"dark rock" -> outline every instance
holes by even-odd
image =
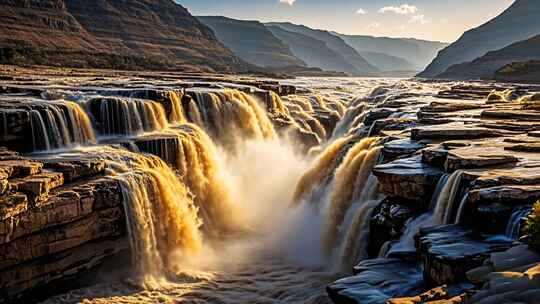
[[[424,272],[424,279],[429,286],[437,286],[448,284],[458,283],[466,280],[466,272],[481,265],[488,258],[490,253],[507,250],[511,245],[512,241],[505,239],[490,239],[486,236],[472,230],[463,228],[456,225],[448,225],[422,229],[421,228],[416,240],[418,250],[421,256]]]
[[[379,304],[398,296],[410,296],[420,293],[424,287],[422,276],[422,272],[418,264],[405,262],[397,259],[375,259],[363,261],[354,268],[355,275],[350,277],[339,280],[331,284],[327,287],[327,291],[330,297],[335,303],[370,304]]]
[[[422,163],[421,157],[411,157],[413,158],[400,159],[387,164],[378,165],[374,168],[373,173],[378,179],[380,184],[380,191],[391,197],[400,198],[407,201],[415,201],[428,203],[436,185],[439,179],[443,174],[442,170]]]

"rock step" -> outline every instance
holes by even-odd
[[[466,281],[466,273],[472,269],[481,266],[491,253],[506,250],[511,247],[512,241],[504,238],[492,238],[488,235],[484,235],[471,229],[467,229],[456,225],[447,225],[421,229],[416,238],[416,246],[421,258],[424,271],[424,279],[427,285],[434,287],[449,284],[453,284]]]
[[[335,303],[372,304],[377,304],[384,303],[388,300],[398,296],[410,296],[420,293],[424,288],[422,277],[422,271],[417,263],[411,263],[402,261],[398,259],[376,259],[372,260],[366,260],[357,265],[354,269],[355,275],[337,281],[329,285],[327,289],[329,296]]]

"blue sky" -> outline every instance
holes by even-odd
[[[304,24],[311,27],[332,30],[347,34],[362,34],[379,36],[402,37],[410,37],[451,42],[456,40],[465,30],[475,27],[489,20],[511,5],[514,0],[407,0],[403,1],[385,0],[237,0],[176,0],[193,14],[198,15],[221,15],[239,19],[270,21],[287,21]]]

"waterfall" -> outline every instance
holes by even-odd
[[[30,115],[30,127],[32,134],[33,151],[47,151],[52,149],[67,148],[82,144],[95,143],[95,136],[89,118],[80,106],[73,102],[65,101],[51,101],[49,102],[39,102],[29,111]]]
[[[173,272],[176,264],[180,262],[182,258],[195,254],[201,250],[203,242],[203,237],[200,227],[202,222],[198,215],[198,209],[195,204],[188,188],[168,165],[158,157],[154,156],[134,153],[106,146],[95,146],[75,150],[65,153],[48,157],[59,161],[89,159],[101,159],[106,161],[107,167],[114,179],[118,180],[122,190],[124,207],[126,213],[127,225],[132,252],[133,264],[140,276],[140,283],[145,287],[151,288]]]
[[[293,204],[298,205],[304,200],[313,202],[314,203],[318,203],[318,201],[311,200],[312,193],[316,187],[321,185],[325,179],[330,176],[337,165],[337,159],[342,150],[352,139],[352,137],[344,137],[335,141],[330,145],[317,157],[309,170],[304,173],[297,185],[293,199]]]
[[[510,218],[506,228],[505,235],[509,238],[513,240],[517,240],[519,237],[521,232],[522,226],[527,216],[531,211],[530,207],[529,208],[521,209],[515,210]]]
[[[89,100],[87,106],[90,110],[94,119],[96,128],[99,134],[106,136],[127,136],[140,134],[144,132],[159,131],[165,129],[168,125],[167,115],[162,105],[156,102],[149,100],[125,98],[121,97],[100,97]]]
[[[330,201],[327,212],[327,219],[325,223],[324,243],[323,247],[328,255],[331,253],[339,236],[339,232],[347,211],[355,200],[354,194],[356,189],[364,189],[364,188],[374,166],[377,162],[381,148],[377,146],[378,138],[365,138],[354,145],[347,153],[344,159],[336,171],[334,179],[334,183],[330,197]]]
[[[334,130],[333,135],[332,133],[332,138],[337,138],[346,134],[350,130],[358,125],[354,125],[354,122],[357,122],[361,120],[365,117],[364,113],[365,105],[363,104],[359,104],[355,106],[348,109],[345,113],[343,117],[339,122]]]
[[[448,195],[442,193],[451,189],[447,186],[449,181],[450,175],[445,173],[439,180],[436,187],[430,203],[429,211],[413,219],[409,220],[406,224],[406,229],[398,242],[392,245],[390,249],[386,253],[386,257],[393,252],[409,252],[415,250],[414,242],[414,238],[421,228],[424,228],[437,225],[435,221],[435,212],[434,210],[438,205],[440,198]]]
[[[234,140],[239,138],[262,139],[277,139],[277,134],[267,114],[257,100],[245,93],[237,90],[225,89],[226,90],[202,91],[193,91],[193,96],[196,103],[189,106],[189,111],[187,114],[191,121],[206,129],[215,138],[228,144],[234,144]]]
[[[182,178],[195,197],[195,201],[200,210],[201,216],[203,219],[203,227],[206,232],[213,235],[223,234],[237,229],[241,223],[240,215],[233,209],[233,205],[226,182],[220,178],[219,173],[222,169],[219,164],[217,159],[218,152],[213,142],[201,128],[193,124],[184,124],[175,130],[179,140],[180,152],[177,158],[177,163],[176,167],[179,168]]]
[[[460,190],[460,186],[463,174],[463,171],[459,170],[453,173],[449,178],[445,186],[442,190],[436,202],[434,212],[434,220],[436,225],[447,224],[451,224],[454,216],[456,198]]]

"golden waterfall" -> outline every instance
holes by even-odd
[[[373,168],[377,162],[381,148],[377,145],[379,138],[365,138],[353,146],[348,152],[335,173],[334,182],[327,213],[327,218],[325,222],[323,242],[323,247],[327,255],[330,255],[340,237],[340,232],[345,216],[347,212],[358,197],[354,197],[355,191],[364,188]]]
[[[177,259],[195,254],[201,250],[203,242],[203,236],[200,230],[201,221],[189,190],[170,167],[158,157],[144,154],[133,153],[126,150],[103,146],[89,147],[54,156],[60,159],[102,159],[106,161],[107,169],[114,179],[118,180],[122,189],[123,199],[129,233],[133,262],[140,276],[140,283],[145,287],[152,288],[168,276],[175,267]]]
[[[203,219],[203,229],[205,232],[215,236],[221,233],[226,233],[237,229],[241,226],[242,220],[238,210],[234,210],[232,200],[226,182],[219,177],[220,168],[217,158],[217,151],[215,145],[205,132],[199,126],[192,124],[184,124],[174,130],[178,136],[181,146],[179,154],[177,157],[177,166],[184,181],[194,195],[194,200],[200,210],[200,214]]]
[[[277,135],[272,123],[258,101],[246,93],[237,90],[229,89],[224,90],[206,91],[198,91],[194,92],[195,98],[195,104],[190,104],[187,116],[195,123],[202,126],[218,140],[230,143],[239,137],[243,138],[260,139],[276,139]]]
[[[293,205],[299,205],[303,199],[307,199],[315,187],[321,184],[324,180],[324,179],[330,175],[335,167],[336,159],[343,148],[347,144],[351,141],[352,137],[344,137],[335,141],[328,147],[315,159],[314,163],[308,171],[304,173],[297,185],[293,199]]]

